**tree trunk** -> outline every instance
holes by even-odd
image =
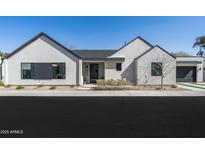
[[[161,80],[161,88],[163,91],[164,87],[163,80],[164,77],[162,75]]]

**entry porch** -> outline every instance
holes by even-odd
[[[87,84],[96,83],[97,80],[100,79],[105,79],[105,62],[82,62],[82,72],[83,80],[83,84]]]

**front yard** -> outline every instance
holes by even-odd
[[[172,91],[185,90],[175,85],[164,85],[163,88],[159,85],[151,86],[153,85],[134,85],[127,82],[123,80],[114,80],[110,79],[112,80],[98,80],[96,84],[97,85],[90,85],[77,86],[73,85],[59,86],[38,85],[30,86],[20,86],[22,85],[17,86],[9,85],[4,85],[1,81],[0,86],[0,90],[6,91],[7,90],[12,90],[31,91],[45,91],[49,90],[58,91],[74,91],[79,90],[77,91],[84,90],[100,90],[109,91],[114,90],[112,91],[121,90],[131,90],[142,91],[144,90],[149,91],[147,90],[154,91]],[[197,85],[200,86],[205,86],[205,85]]]
[[[9,90],[10,92],[10,90],[23,91],[46,91],[48,90],[53,91],[57,90],[58,91],[70,91],[77,90],[78,88],[78,86],[71,86],[73,85],[69,86],[45,86],[47,85],[43,86],[42,85],[40,86],[0,86],[0,90],[5,91]]]

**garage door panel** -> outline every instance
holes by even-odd
[[[196,67],[185,66],[181,67],[183,66],[177,66],[176,73],[176,78],[177,82],[196,82]]]

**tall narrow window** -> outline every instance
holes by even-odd
[[[52,66],[53,79],[65,79],[65,63],[53,63]]]
[[[21,66],[21,78],[24,79],[34,79],[34,64],[30,63],[22,63]]]
[[[116,69],[117,71],[121,71],[121,63],[116,63]]]
[[[152,63],[151,64],[151,75],[154,76],[162,76],[162,63],[158,62],[154,62]]]

